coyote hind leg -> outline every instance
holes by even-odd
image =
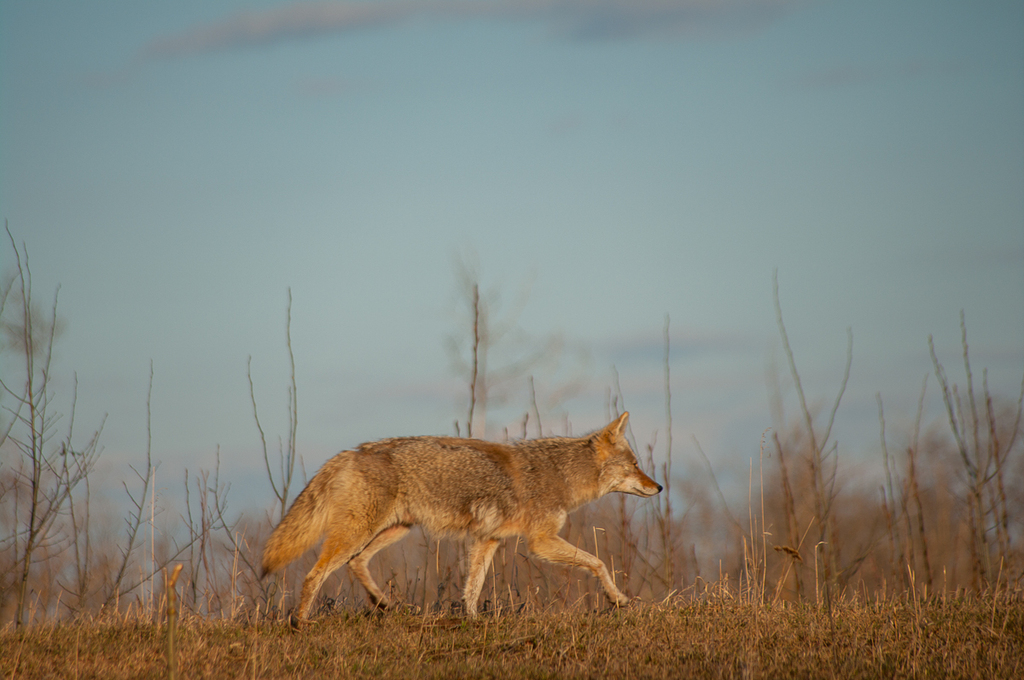
[[[308,621],[309,614],[316,596],[324,581],[335,571],[348,562],[366,546],[372,540],[372,535],[353,536],[349,535],[330,535],[325,541],[318,560],[305,577],[302,588],[300,602],[298,607],[291,617],[291,623],[293,627],[297,628]]]
[[[402,539],[410,530],[410,525],[398,524],[387,528],[379,533],[357,554],[349,562],[349,568],[367,591],[374,606],[386,609],[392,607],[393,603],[382,591],[371,576],[368,567],[369,560],[378,552],[384,548]]]

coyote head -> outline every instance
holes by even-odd
[[[594,443],[599,469],[599,484],[603,493],[620,492],[632,494],[643,497],[649,497],[661,492],[663,487],[648,476],[639,468],[636,457],[624,435],[625,428],[629,417],[628,412],[624,412],[621,416],[594,435]]]

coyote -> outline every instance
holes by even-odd
[[[304,580],[299,606],[290,619],[296,628],[306,622],[319,587],[330,574],[347,563],[375,606],[388,609],[393,604],[374,581],[366,565],[375,553],[404,537],[415,523],[437,536],[468,536],[468,573],[463,592],[466,616],[475,617],[485,575],[501,538],[519,535],[527,539],[530,552],[544,560],[586,568],[599,578],[611,602],[622,606],[629,600],[616,586],[603,562],[557,536],[570,511],[613,491],[649,498],[663,489],[639,468],[635,455],[624,436],[628,412],[602,429],[582,438],[548,438],[502,443],[460,438],[427,436],[386,439],[341,452],[326,462],[296,499],[268,540],[262,558],[262,576],[278,571],[325,537],[319,558]]]

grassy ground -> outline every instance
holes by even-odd
[[[490,616],[471,622],[459,618],[402,614],[342,613],[322,618],[308,630],[295,634],[279,621],[251,624],[184,618],[180,623],[178,642],[179,675],[184,678],[420,677],[424,678],[685,677],[743,678],[830,677],[857,678],[919,677],[1024,678],[1024,602],[994,605],[990,602],[951,600],[925,603],[838,604],[830,615],[811,606],[764,607],[730,602],[639,605],[616,611],[577,613],[568,612]],[[23,634],[9,629],[0,632],[0,672],[3,678],[166,678],[166,627],[149,623],[93,621],[33,627]]]

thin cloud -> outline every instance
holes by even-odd
[[[798,0],[391,0],[375,2],[347,2],[295,3],[268,10],[238,13],[213,23],[198,25],[178,33],[158,38],[142,47],[140,59],[170,58],[264,45],[390,26],[414,19],[452,20],[487,19],[538,23],[563,36],[578,39],[610,39],[706,31],[745,30],[762,25],[777,18]]]

